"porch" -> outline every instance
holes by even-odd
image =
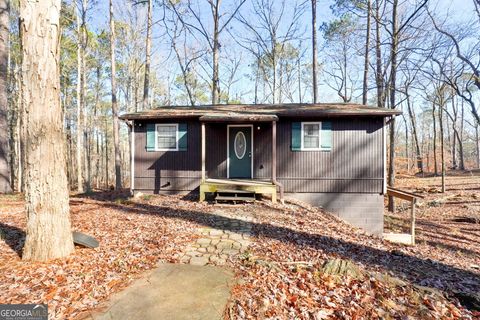
[[[244,193],[265,194],[271,196],[272,202],[277,202],[277,186],[280,192],[280,199],[283,203],[283,187],[277,180],[277,126],[278,117],[265,114],[241,114],[231,113],[226,116],[205,115],[200,117],[201,127],[201,177],[199,201],[205,201],[207,193],[221,193],[240,194]],[[268,145],[264,143],[263,150],[271,148],[269,161],[257,166],[262,169],[268,166],[270,170],[265,169],[262,175],[254,169],[255,158],[254,135],[270,136]],[[214,154],[218,154],[219,149],[225,156],[226,167],[224,173],[210,175],[212,165],[208,158]],[[224,125],[224,134],[220,131],[213,132],[206,129],[209,125],[213,126]],[[211,142],[216,136],[223,136],[227,139],[216,143],[213,151]],[[260,129],[269,126],[267,130]],[[210,147],[207,148],[207,140]],[[269,170],[271,174],[266,175]],[[226,149],[222,149],[223,144]]]
[[[265,194],[269,195],[274,203],[277,201],[277,187],[274,183],[267,181],[263,181],[247,179],[207,179],[201,182],[200,187],[200,201],[204,201],[206,198],[206,193],[214,193],[220,191],[230,190],[247,191],[257,194]]]

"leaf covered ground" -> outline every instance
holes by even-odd
[[[474,294],[480,292],[479,225],[466,218],[452,223],[451,219],[475,216],[472,203],[450,208],[452,199],[437,201],[458,192],[462,194],[461,202],[479,192],[480,182],[464,176],[470,182],[454,187],[445,194],[438,194],[430,190],[423,191],[427,196],[419,211],[418,226],[418,246],[412,247],[390,244],[345,224],[320,210],[302,204],[272,205],[266,202],[253,205],[227,206],[228,210],[251,213],[255,216],[253,244],[248,252],[227,262],[237,273],[239,281],[232,289],[231,301],[225,313],[226,319],[290,319],[294,318],[311,319],[397,319],[479,318],[480,314],[462,298],[462,294]],[[73,229],[87,233],[101,241],[98,249],[77,248],[69,258],[45,263],[24,262],[20,258],[24,235],[25,218],[21,196],[1,196],[0,202],[0,303],[48,303],[51,319],[80,318],[109,298],[112,293],[121,290],[145,270],[153,268],[160,262],[178,262],[178,257],[188,243],[194,241],[196,227],[213,225],[213,205],[203,204],[176,196],[158,196],[128,199],[117,193],[98,193],[88,197],[80,196],[71,198],[71,213]],[[355,267],[354,274],[336,275],[325,272],[324,263],[340,258]],[[393,230],[404,229],[408,211],[401,211],[389,216],[387,226]],[[424,179],[403,179],[409,188],[435,188],[436,180],[429,181]]]

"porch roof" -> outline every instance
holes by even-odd
[[[264,114],[251,114],[233,113],[229,113],[224,115],[218,114],[207,114],[199,117],[199,120],[205,122],[265,122],[278,121],[278,116],[274,115]]]
[[[134,113],[122,114],[119,119],[128,120],[195,118],[205,122],[222,121],[275,121],[282,117],[294,117],[298,118],[321,117],[370,116],[389,117],[401,114],[401,111],[392,109],[380,108],[365,105],[348,103],[320,103],[316,104],[298,103],[293,103],[289,104],[242,104],[220,105],[186,106],[166,106]]]

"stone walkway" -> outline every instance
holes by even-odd
[[[224,267],[212,266],[198,266],[182,264],[162,264],[157,268],[147,273],[124,290],[114,295],[102,311],[89,314],[84,320],[127,320],[134,319],[151,320],[164,319],[187,320],[218,320],[223,319],[223,312],[230,296],[230,288],[234,281],[234,273]]]
[[[253,216],[241,209],[236,210],[228,207],[228,211],[219,209],[211,214],[215,216],[213,224],[213,227],[204,227],[197,230],[200,237],[196,242],[187,246],[185,253],[181,258],[181,263],[196,265],[205,265],[209,264],[222,265],[230,258],[246,251],[251,242]]]

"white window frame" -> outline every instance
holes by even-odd
[[[304,151],[320,151],[324,150],[321,146],[321,140],[322,122],[301,122],[301,150]],[[307,124],[318,124],[319,129],[318,134],[319,140],[319,144],[318,148],[306,148],[304,145],[304,136],[305,138],[304,130],[304,126]]]
[[[179,151],[179,127],[178,123],[159,123],[155,124],[155,151]],[[176,130],[176,145],[175,149],[163,148],[159,148],[158,145],[158,127],[162,127],[160,126],[175,126]]]

